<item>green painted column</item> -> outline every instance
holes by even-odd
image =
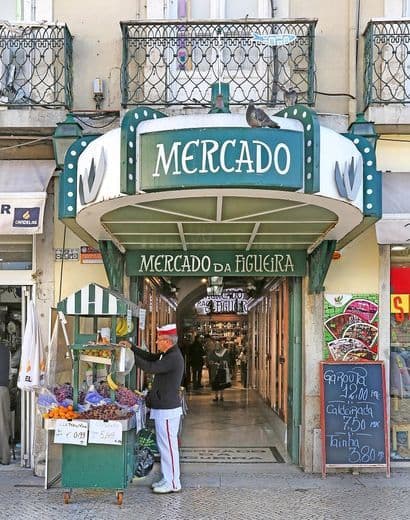
[[[299,452],[300,436],[301,414],[302,384],[302,277],[293,278],[289,298],[290,311],[289,328],[289,344],[288,367],[288,417],[287,424],[288,452],[294,464],[299,464]]]
[[[133,302],[137,303],[143,300],[143,291],[144,283],[143,285],[144,277],[140,276],[130,276],[130,300]]]
[[[308,260],[309,286],[309,294],[319,293],[323,291],[324,280],[328,271],[332,257],[336,247],[336,243],[335,239],[330,241],[324,241],[309,255]]]
[[[99,241],[99,246],[102,256],[105,269],[109,283],[110,289],[123,293],[123,284],[125,261],[125,257],[117,248],[112,241]]]

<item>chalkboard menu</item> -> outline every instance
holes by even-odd
[[[389,476],[389,452],[387,440],[386,407],[385,376],[383,362],[378,362],[322,362],[320,371],[321,383],[321,416],[322,438],[322,473],[324,477],[327,467],[385,467]]]

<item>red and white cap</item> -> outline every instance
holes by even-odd
[[[177,329],[176,324],[169,324],[157,328],[157,335],[162,336],[169,335],[167,336],[177,335]]]

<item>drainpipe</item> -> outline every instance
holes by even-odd
[[[348,59],[349,69],[349,80],[348,91],[355,99],[349,98],[348,105],[349,124],[355,120],[358,109],[358,105],[357,100],[358,90],[357,86],[359,65],[358,63],[359,55],[360,23],[361,0],[350,0],[349,5],[349,33],[348,37],[349,43],[349,55]]]

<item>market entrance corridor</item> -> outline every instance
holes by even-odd
[[[182,451],[181,462],[224,462],[251,463],[263,462],[268,464],[287,461],[286,449],[275,432],[274,423],[274,413],[262,400],[255,390],[243,388],[240,382],[233,381],[233,387],[224,391],[224,401],[213,402],[214,393],[205,382],[203,389],[187,392],[187,400],[188,412],[183,421],[181,444]],[[192,452],[187,448],[204,448],[203,452],[197,449]],[[249,450],[232,450],[232,448],[249,448]],[[225,448],[225,450],[212,450],[212,448]],[[271,456],[273,452],[277,457]]]

